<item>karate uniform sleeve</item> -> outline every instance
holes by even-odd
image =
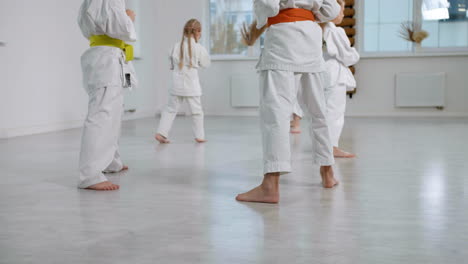
[[[137,39],[135,28],[133,22],[127,14],[126,15],[125,2],[122,0],[116,0],[110,2],[109,10],[107,10],[108,15],[107,18],[105,31],[108,36],[128,42],[135,42]]]
[[[199,66],[203,68],[207,68],[210,66],[211,62],[210,56],[209,55],[207,51],[204,46],[198,45],[198,48]]]
[[[321,1],[316,1],[316,2],[313,6],[312,11],[314,14],[318,22],[327,22],[332,20],[336,18],[339,14],[341,10],[341,7],[336,0],[325,0]]]
[[[91,35],[90,31],[86,25],[86,21],[87,19],[89,20],[88,14],[85,9],[85,3],[83,3],[80,8],[80,12],[79,10],[77,21],[83,36],[88,40]]]
[[[332,27],[326,26],[325,39],[328,54],[337,60],[344,65],[348,67],[355,64],[359,61],[360,57],[358,53],[355,48],[351,47],[349,40],[343,28],[334,26]]]
[[[169,52],[169,53],[168,57],[170,66],[170,70],[174,70],[175,68],[175,63],[173,57],[175,47],[173,47]]]
[[[257,28],[259,29],[266,25],[268,21],[268,18],[276,16],[279,12],[280,6],[280,0],[254,0],[254,13],[256,18],[257,24]]]

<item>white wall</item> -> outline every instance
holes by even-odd
[[[358,93],[350,100],[348,100],[348,116],[468,116],[468,56],[455,56],[453,57],[426,57],[363,59],[357,66],[357,73],[356,77],[358,84]],[[447,72],[446,108],[442,111],[432,108],[422,108],[418,109],[406,108],[394,108],[394,99],[395,75],[401,72]]]
[[[82,1],[46,0],[37,1],[25,0],[16,0],[12,1],[0,0],[0,40],[8,42],[7,47],[0,47],[0,138],[11,137],[58,130],[78,127],[82,126],[87,110],[87,96],[82,86],[80,59],[81,54],[88,48],[88,43],[82,36],[76,21],[79,8]],[[135,62],[141,78],[141,88],[132,95],[137,101],[137,112],[126,117],[131,118],[153,116],[156,111],[156,105],[154,101],[156,97],[155,85],[156,80],[154,67],[157,57],[153,56],[158,46],[152,30],[148,30],[151,34],[143,34],[142,38],[147,57],[143,60]],[[155,23],[155,1],[143,0],[141,4],[142,13],[137,17],[147,22],[148,28],[152,28]]]
[[[358,65],[356,77],[358,84],[358,93],[348,100],[347,116],[468,116],[468,56],[459,56],[457,57],[425,57],[403,58],[372,58],[362,59]],[[447,72],[447,107],[442,111],[432,108],[394,108],[394,97],[395,75],[401,72]],[[256,61],[215,61],[210,69],[200,75],[204,84],[204,106],[207,114],[218,115],[256,115],[256,109],[230,108],[229,85],[230,74],[241,74],[252,75]],[[258,83],[257,79],[252,76],[252,83]]]
[[[17,0],[13,1],[2,1],[0,11],[0,37],[9,43],[6,47],[0,47],[1,63],[0,67],[2,110],[0,133],[0,137],[12,136],[65,128],[78,125],[83,118],[86,110],[86,96],[81,86],[80,54],[86,47],[86,43],[81,36],[76,23],[76,16],[79,5],[79,1],[68,1],[54,0],[42,1]]]
[[[210,68],[203,71],[200,76],[203,87],[203,105],[206,114],[211,115],[249,115],[247,116],[257,115],[258,112],[256,108],[235,108],[231,107],[230,88],[230,81],[231,75],[244,75],[250,77],[252,85],[252,96],[258,96],[259,91],[258,86],[258,80],[255,68],[257,61],[255,60],[248,60],[246,61],[213,61],[212,65]]]

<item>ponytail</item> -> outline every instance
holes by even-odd
[[[185,38],[187,38],[188,44],[189,66],[190,68],[193,67],[192,60],[192,37],[194,37],[194,34],[201,31],[201,24],[198,20],[194,19],[189,19],[191,20],[187,21],[184,27],[182,38],[180,45],[179,68],[181,71],[185,63],[184,58],[184,46]],[[195,41],[197,41],[196,38]]]
[[[183,68],[184,60],[184,47],[183,49],[184,41],[185,37],[183,33],[182,38],[180,45],[179,63],[179,65],[178,66],[180,70]]]

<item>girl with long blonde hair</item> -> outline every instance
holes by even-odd
[[[198,72],[198,68],[207,68],[210,64],[210,58],[208,52],[199,42],[201,37],[202,27],[200,22],[195,19],[191,19],[185,23],[183,31],[182,40],[174,45],[169,56],[172,74],[172,85],[170,89],[169,101],[166,109],[162,112],[159,127],[155,139],[161,143],[170,143],[168,139],[169,133],[180,106],[185,101],[189,106],[192,115],[193,125],[192,125],[195,141],[199,143],[206,142],[204,130],[204,114],[202,109],[201,100],[202,92]]]

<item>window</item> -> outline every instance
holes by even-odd
[[[392,52],[407,53],[411,53],[418,45],[402,39],[399,35],[402,23],[409,21],[413,22],[423,30],[427,31],[429,35],[422,43],[422,49],[418,51],[454,51],[461,50],[468,51],[468,0],[372,0],[370,1],[361,1],[361,10],[364,10],[363,23],[363,37],[361,37],[361,50],[365,53],[387,53]]]
[[[411,47],[409,43],[399,37],[398,33],[400,29],[402,22],[411,20],[413,11],[413,0],[394,0],[390,1],[386,0],[373,0],[369,1],[364,1],[364,39],[364,48],[365,52],[380,52],[403,51],[410,51]]]
[[[468,47],[468,14],[467,10],[468,4],[468,0],[448,0],[428,1],[423,1],[422,10],[423,17],[422,28],[428,32],[429,36],[422,44],[423,47],[434,48],[462,47]]]
[[[251,24],[254,18],[252,7],[252,0],[209,0],[210,8],[210,51],[211,55],[218,56],[236,57],[255,56],[260,53],[259,42],[255,47],[249,48],[241,42],[242,38],[240,31],[244,23]]]

